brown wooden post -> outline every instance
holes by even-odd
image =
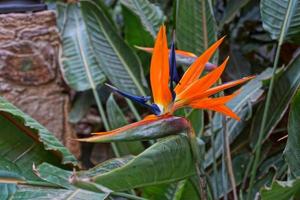
[[[70,105],[68,90],[63,81],[59,68],[58,62],[61,45],[59,33],[56,24],[56,17],[54,11],[42,11],[30,13],[20,13],[0,14],[0,95],[4,97],[15,105],[38,121],[56,135],[60,141],[78,156],[79,152],[79,144],[68,138],[75,138],[74,132],[68,122],[68,113]]]

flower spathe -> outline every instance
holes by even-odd
[[[156,41],[153,49],[147,49],[152,52],[150,71],[150,81],[153,98],[153,103],[149,103],[151,97],[143,97],[135,96],[125,92],[123,92],[112,86],[108,86],[113,90],[121,95],[134,101],[150,109],[154,115],[151,115],[140,121],[120,128],[112,131],[98,133],[90,139],[79,139],[82,141],[90,141],[94,137],[101,137],[113,134],[119,134],[123,131],[137,126],[144,125],[153,121],[172,116],[173,112],[178,109],[184,107],[190,107],[196,109],[202,109],[215,111],[235,119],[240,121],[240,119],[226,104],[238,94],[238,92],[225,96],[215,98],[211,96],[224,90],[241,84],[253,78],[254,76],[246,77],[238,80],[215,86],[213,86],[218,80],[222,74],[228,61],[228,58],[218,67],[205,75],[200,77],[205,68],[205,64],[208,63],[211,58],[224,39],[224,37],[220,39],[207,49],[202,55],[197,58],[193,64],[189,67],[180,80],[179,80],[176,68],[176,61],[175,57],[178,52],[174,47],[174,38],[170,50],[168,49],[168,45],[165,26],[162,25],[157,35]],[[177,83],[178,84],[174,87],[173,83]],[[181,55],[185,53],[180,50]],[[186,55],[191,55],[187,51]]]

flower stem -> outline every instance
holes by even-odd
[[[227,134],[228,130],[227,127],[227,123],[225,115],[223,118],[223,139],[224,137],[223,141],[224,141],[223,145],[225,156],[225,161],[227,168],[227,170],[229,178],[233,193],[233,198],[234,200],[238,200],[238,198],[236,188],[236,183],[233,170],[232,163],[231,153],[230,149],[229,138]]]
[[[225,141],[224,135],[222,138],[223,151],[222,154],[222,164],[221,168],[222,180],[222,184],[224,195],[224,200],[228,200],[227,191],[228,191],[227,184],[228,186],[227,181],[226,164],[225,142],[224,139]],[[224,117],[222,120],[223,126],[223,130],[226,123],[224,123]]]

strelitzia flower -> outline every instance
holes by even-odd
[[[170,50],[168,46],[165,26],[161,26],[157,36],[155,44],[153,49],[150,48],[147,50],[152,52],[152,56],[150,70],[150,80],[153,98],[152,104],[151,102],[151,97],[136,96],[122,91],[112,86],[108,85],[113,91],[142,105],[151,110],[153,114],[148,116],[139,122],[133,123],[115,130],[106,132],[94,133],[95,135],[89,138],[81,139],[81,141],[87,141],[91,142],[100,141],[106,141],[105,138],[108,138],[113,135],[117,135],[134,128],[141,126],[145,126],[154,122],[172,117],[174,112],[178,109],[185,107],[208,110],[214,111],[238,120],[240,119],[226,104],[238,94],[238,91],[230,95],[215,98],[212,96],[224,90],[241,84],[253,78],[253,76],[247,77],[234,81],[215,86],[213,86],[218,80],[223,72],[228,61],[228,58],[218,67],[205,75],[200,77],[206,65],[224,39],[224,37],[218,40],[201,55],[195,61],[187,70],[180,80],[176,68],[176,61],[175,57],[177,53],[184,55],[194,55],[192,53],[176,50],[175,51],[174,39],[173,39]]]

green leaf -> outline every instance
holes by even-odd
[[[161,140],[134,158],[124,165],[118,168],[91,176],[79,176],[77,179],[77,186],[84,184],[94,184],[94,183],[102,185],[116,191],[121,191],[139,187],[176,181],[185,178],[194,174],[194,162],[192,158],[189,141],[186,136],[172,136]],[[100,164],[97,168],[101,168]]]
[[[188,180],[183,180],[176,183],[167,184],[163,184],[151,186],[146,187],[143,191],[143,196],[149,199],[154,199],[179,200],[186,200],[184,199],[193,200],[198,200],[200,197],[197,191],[197,188],[195,188],[192,181]],[[198,187],[198,186],[199,185],[195,186]]]
[[[142,71],[141,65],[140,61],[137,56],[132,50],[123,40],[118,34],[114,26],[110,22],[104,14],[102,8],[97,5],[98,1],[84,0],[80,1],[81,9],[91,43],[92,50],[97,54],[96,58],[99,63],[107,77],[115,86],[124,91],[129,92],[133,94],[139,95],[145,95],[143,85],[146,85]]]
[[[300,54],[287,66],[286,70],[281,73],[274,83],[274,89],[270,103],[270,110],[267,117],[266,125],[264,131],[264,139],[266,139],[278,123],[283,116],[288,107],[291,100],[295,94],[300,85],[300,67],[299,69],[300,61]],[[255,144],[256,140],[257,130],[260,130],[260,128],[264,107],[265,106],[260,106],[256,112],[252,126],[252,144]]]
[[[298,14],[300,11],[300,2],[297,0],[282,1],[272,0],[262,0],[260,3],[261,11],[261,15],[264,29],[268,31],[273,39],[279,39],[281,30],[285,24],[286,28],[286,33],[283,35],[287,36],[283,39],[295,42],[300,42],[299,36],[300,32],[300,15]]]
[[[154,39],[152,35],[147,31],[145,29],[138,16],[134,14],[131,10],[124,6],[122,6],[122,15],[124,19],[124,34],[126,42],[127,42],[132,46],[153,47],[154,45]],[[137,55],[138,55],[143,65],[143,70],[145,75],[149,74],[150,68],[151,54],[142,51],[138,51],[135,47],[135,51],[137,51]]]
[[[118,105],[115,101],[113,97],[113,95],[111,95],[108,99],[106,103],[106,107],[108,118],[109,123],[111,128],[114,129],[121,127],[127,124],[128,124],[128,122],[125,116],[122,111]],[[117,142],[116,144],[120,152],[121,156],[124,156],[130,154],[136,155],[140,153],[144,150],[143,145],[142,146],[141,142]]]
[[[1,129],[0,146],[0,154],[1,158],[0,163],[0,182],[6,183],[5,180],[12,179],[12,183],[16,183],[20,180],[39,180],[33,172],[32,169],[32,164],[39,164],[43,162],[48,162],[58,166],[68,165],[71,166],[77,165],[77,161],[75,157],[56,139],[54,135],[32,118],[22,112],[4,99],[0,97],[0,125]],[[0,184],[0,195],[7,196],[16,191],[16,184]]]
[[[0,161],[0,199],[9,199],[10,196],[16,192],[17,188],[16,182],[23,182],[24,178],[21,174],[23,174],[22,173],[18,166],[12,162],[7,160],[4,158],[3,157]],[[6,184],[6,182],[11,182],[10,184]]]
[[[178,44],[179,49],[189,51],[194,53],[198,55],[202,53],[212,44],[216,41],[217,32],[216,31],[216,26],[213,13],[212,7],[208,0],[177,0],[176,19],[176,37]]]
[[[164,20],[164,15],[161,9],[157,6],[151,3],[147,0],[121,0],[122,5],[126,6],[129,9],[137,16],[138,16],[142,24],[143,24],[144,30],[148,31],[152,36],[154,38],[155,38],[160,26],[161,26]]]
[[[153,47],[154,42],[154,38],[149,32],[144,29],[143,25],[138,17],[131,10],[124,6],[122,6],[122,14],[124,18],[124,31],[125,39],[129,44],[133,46],[135,45],[140,46]]]
[[[68,197],[67,199],[80,199],[84,198],[91,199],[106,199],[110,196],[115,197],[127,197],[131,199],[136,197],[125,193],[115,192],[101,185],[94,184],[84,185],[86,187],[82,187],[87,190],[80,189],[70,183],[75,182],[77,177],[73,172],[62,169],[54,166],[47,163],[44,163],[37,168],[36,173],[44,180],[48,183],[51,183],[52,188],[57,188],[55,191],[45,187],[44,186],[45,190],[40,191],[39,188],[35,188],[38,193],[36,194],[32,193],[33,191],[33,187],[29,187],[30,190],[25,192],[21,189],[19,193],[32,196],[33,199],[37,195],[41,195],[38,197],[44,197],[48,190],[49,193],[54,195],[57,194],[60,198],[64,199]],[[110,160],[105,162],[101,164],[101,167],[96,167],[91,169],[87,171],[82,171],[77,173],[86,176],[91,176],[97,174],[107,172],[114,169],[124,165],[130,161],[133,157],[127,157],[125,158],[119,158]]]
[[[297,180],[285,181],[276,181],[272,184],[271,188],[265,188],[261,190],[261,196],[262,200],[274,200],[274,199],[278,200],[282,200],[299,199],[300,195],[300,179],[295,179]]]
[[[284,155],[290,169],[290,171],[291,175],[295,178],[300,176],[300,168],[299,170],[300,162],[300,137],[299,133],[300,127],[300,89],[293,98],[290,110],[288,124],[288,140],[284,151]]]
[[[141,121],[127,125],[127,127],[122,127],[123,130],[116,130],[117,132],[113,131],[107,134],[96,134],[88,138],[77,139],[80,141],[89,142],[107,142],[130,141],[142,141],[160,138],[165,137],[171,135],[176,135],[180,133],[187,133],[190,129],[190,124],[185,118],[173,116],[168,117],[164,118],[157,120],[157,119],[150,121]]]
[[[97,56],[91,47],[91,41],[88,35],[87,30],[83,21],[82,15],[79,8],[77,4],[69,4],[57,3],[58,22],[62,23],[61,28],[61,33],[63,45],[61,62],[62,64],[62,72],[65,79],[68,85],[74,89],[78,91],[82,91],[87,90],[92,88],[91,80],[95,86],[100,85],[105,81],[105,76],[99,64],[96,59]]]
[[[31,169],[33,163],[38,164],[46,161],[57,165],[66,164],[77,165],[77,159],[56,139],[54,135],[36,121],[24,113],[2,98],[0,96],[0,124],[1,130],[0,145],[0,156],[16,164],[22,170],[24,177],[32,177]]]
[[[23,199],[30,200],[42,199],[45,200],[54,200],[52,199],[59,200],[67,200],[65,199],[72,200],[80,200],[84,199],[91,200],[102,200],[107,199],[108,194],[101,193],[97,193],[89,191],[78,189],[69,190],[63,189],[40,188],[26,187],[25,187],[20,189],[15,193],[11,199],[12,200],[25,200]]]

